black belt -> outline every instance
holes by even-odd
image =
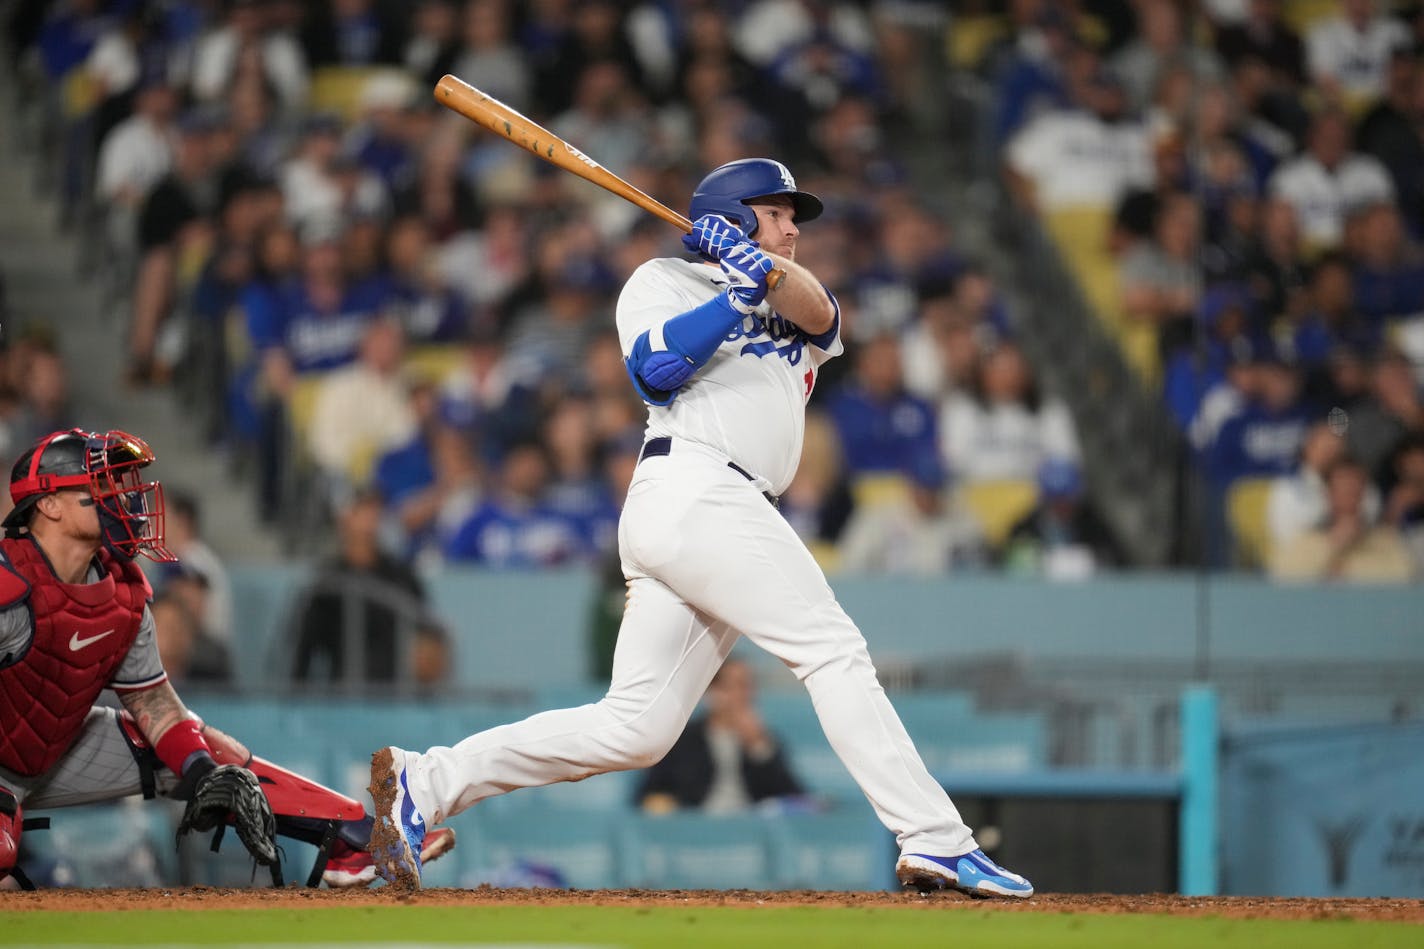
[[[640,454],[639,461],[652,457],[670,455],[672,444],[672,438],[667,436],[651,438],[645,443]],[[752,483],[757,480],[752,474],[734,462],[729,460],[726,465]],[[768,492],[763,492],[763,497],[774,507],[779,508],[779,497]]]

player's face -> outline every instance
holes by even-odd
[[[758,222],[755,238],[763,249],[793,261],[799,230],[794,222],[795,213],[792,199],[784,194],[755,199],[747,203],[755,212]]]
[[[50,507],[64,535],[73,539],[97,544],[101,539],[100,527],[97,506],[91,502],[89,492],[81,489],[68,489],[55,492],[51,497]]]

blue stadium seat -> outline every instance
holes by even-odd
[[[461,842],[452,856],[459,856],[460,886],[507,880],[511,869],[522,862],[552,867],[573,888],[598,888],[626,885],[622,871],[622,815],[531,808],[518,818],[495,814],[479,805],[452,821]],[[432,873],[443,868],[435,863]]]
[[[777,818],[773,825],[773,837],[776,842],[774,863],[778,887],[791,889],[868,890],[884,888],[893,884],[893,865],[897,853],[893,837],[880,823],[868,804],[862,803],[821,814],[791,814]]]
[[[758,816],[716,816],[677,814],[659,817],[637,816],[629,818],[631,859],[628,869],[631,885],[654,888],[767,889],[775,885],[773,818]]]

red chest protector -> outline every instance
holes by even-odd
[[[0,670],[0,766],[23,776],[42,775],[59,760],[76,738],[91,707],[116,672],[138,635],[145,605],[152,594],[145,576],[135,563],[123,562],[101,549],[98,558],[103,577],[90,584],[65,584],[58,579],[37,545],[27,537],[0,540],[8,565],[0,564],[0,607],[13,606],[28,599],[34,634],[28,648],[11,658],[11,664]]]

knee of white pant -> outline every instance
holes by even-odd
[[[634,709],[609,707],[608,711],[620,720],[601,737],[615,770],[632,770],[650,767],[663,759],[680,736],[686,722],[686,716],[653,704]]]

